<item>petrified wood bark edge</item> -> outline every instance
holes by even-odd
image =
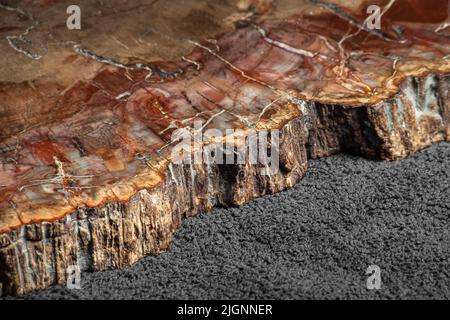
[[[182,218],[196,215],[209,210],[214,206],[238,205],[257,197],[283,190],[292,186],[301,180],[307,169],[307,159],[327,156],[342,152],[346,152],[374,159],[398,159],[437,142],[450,139],[450,76],[429,75],[421,78],[408,78],[402,83],[400,92],[393,97],[376,105],[353,108],[309,102],[303,102],[304,115],[287,122],[280,130],[280,171],[271,176],[261,176],[255,165],[171,165],[164,182],[152,190],[141,190],[127,203],[112,202],[97,208],[80,208],[74,213],[59,221],[28,225],[0,236],[0,287],[2,295],[20,294],[51,285],[65,283],[67,266],[76,265],[83,271],[107,270],[129,266],[145,255],[161,252],[169,247],[174,233],[181,224]]]

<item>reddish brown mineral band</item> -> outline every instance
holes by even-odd
[[[436,142],[449,139],[450,37],[448,0],[434,1],[432,6],[422,1],[378,1],[382,14],[382,29],[368,29],[365,24],[367,6],[377,1],[352,1],[353,8],[345,1],[237,1],[221,7],[208,1],[190,1],[179,9],[176,2],[135,1],[133,5],[117,4],[118,9],[98,8],[86,2],[84,12],[95,14],[86,19],[86,29],[74,34],[65,29],[65,7],[62,3],[25,1],[17,8],[2,5],[0,35],[10,40],[1,42],[0,113],[0,277],[4,293],[19,293],[65,281],[65,267],[75,264],[86,270],[101,270],[129,265],[144,255],[166,249],[182,217],[206,211],[216,205],[240,204],[253,198],[292,186],[305,175],[307,159],[347,152],[378,159],[398,159]],[[203,130],[280,130],[280,171],[271,176],[261,176],[252,165],[171,165],[172,135],[176,129],[193,127],[195,121],[203,121]],[[144,17],[150,10],[155,19],[142,28]],[[15,38],[8,37],[31,25],[32,30]],[[52,15],[61,16],[61,24],[48,23]],[[118,25],[128,25],[130,30],[114,32]]]

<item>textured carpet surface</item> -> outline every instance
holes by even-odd
[[[306,178],[294,188],[281,193],[261,198],[239,208],[221,209],[185,221],[183,227],[176,234],[172,248],[166,253],[144,258],[131,267],[124,270],[82,274],[82,290],[70,290],[61,285],[29,294],[24,298],[84,298],[219,299],[264,298],[283,299],[324,298],[450,298],[450,144],[443,143],[396,162],[380,162],[344,155],[312,161]],[[366,286],[366,271],[370,264],[381,267],[381,290],[368,290]]]

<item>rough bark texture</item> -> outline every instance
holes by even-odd
[[[115,48],[98,37],[99,30],[94,30],[45,55],[32,43],[48,40],[46,31],[58,29],[35,23],[36,17],[9,5],[0,8],[15,13],[28,23],[35,25],[34,42],[26,41],[34,32],[13,39],[14,59],[30,59],[43,61],[22,65],[16,74],[9,65],[1,72],[0,183],[0,290],[2,294],[17,294],[67,281],[67,267],[76,265],[83,271],[104,270],[128,266],[144,255],[166,250],[182,218],[208,211],[214,206],[240,205],[251,199],[291,187],[305,176],[308,159],[346,152],[374,159],[398,159],[436,142],[450,139],[449,72],[450,42],[446,25],[447,1],[436,1],[437,13],[429,12],[424,22],[419,14],[427,10],[423,3],[412,0],[388,7],[385,0],[378,3],[386,10],[384,30],[367,30],[363,23],[367,1],[293,1],[261,1],[233,1],[217,10],[209,1],[188,2],[181,9],[186,15],[183,23],[191,28],[182,36],[190,45],[177,46],[173,39],[158,39],[168,24],[176,26],[168,32],[174,37],[181,32],[174,5],[162,3],[169,20],[152,22],[157,31],[152,39],[161,47],[151,47],[147,54],[141,45],[121,44],[129,49],[110,57]],[[280,130],[279,171],[269,175],[261,175],[261,168],[249,162],[242,164],[173,164],[171,153],[173,132],[181,128],[191,128],[195,120],[203,120],[206,129],[240,129],[246,134],[251,130]],[[138,6],[121,8],[127,22],[142,16],[141,7],[161,5],[142,0]],[[43,1],[42,20],[54,13],[53,2]],[[113,10],[104,21],[111,28],[116,17]],[[226,32],[215,40],[200,41],[220,31]],[[83,45],[101,43],[95,52]],[[197,21],[209,29],[198,33]],[[40,76],[32,77],[27,72],[34,68]],[[55,37],[67,41],[63,32]],[[9,58],[0,61],[6,66]]]
[[[450,109],[449,104],[450,76],[441,76],[429,75],[422,78],[411,77],[405,80],[400,87],[400,93],[373,106],[357,108],[348,108],[337,105],[325,105],[318,103],[308,110],[308,114],[315,124],[309,131],[308,154],[312,159],[342,152],[346,152],[370,158],[387,160],[400,159],[425,147],[437,142],[450,139]]]

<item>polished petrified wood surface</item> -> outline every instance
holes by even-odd
[[[280,129],[288,122],[305,114],[305,104],[309,102],[353,108],[376,105],[395,96],[407,79],[424,78],[420,85],[415,82],[404,88],[404,96],[413,104],[420,88],[432,90],[437,78],[450,72],[450,51],[449,4],[447,0],[351,1],[294,0],[266,1],[159,1],[155,0],[95,2],[80,1],[82,30],[67,30],[66,25],[68,2],[47,0],[35,1],[27,0],[0,4],[0,153],[0,233],[7,233],[27,224],[58,220],[80,207],[97,207],[110,202],[126,202],[140,190],[154,188],[165,179],[173,145],[172,132],[178,128],[191,127],[196,120],[204,121],[203,129]],[[424,92],[425,108],[417,108],[416,119],[439,113],[441,105],[437,98]],[[381,7],[381,29],[369,29],[365,23],[367,6],[375,3]],[[428,125],[434,131],[433,119]],[[445,99],[447,91],[438,99]]]

